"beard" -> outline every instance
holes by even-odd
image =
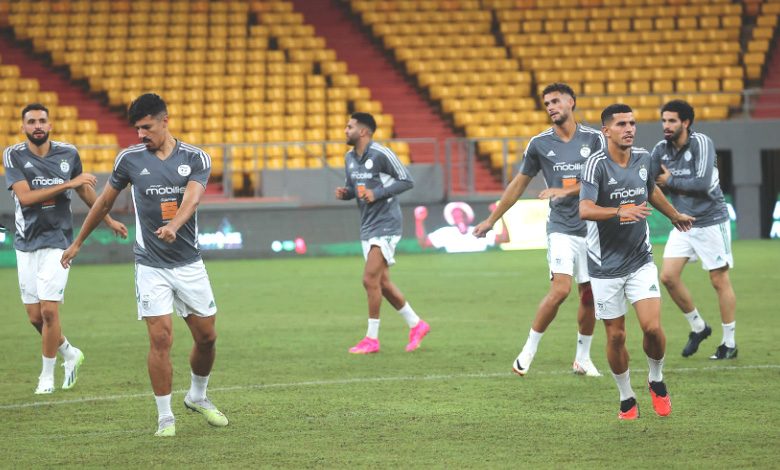
[[[25,133],[30,142],[37,146],[40,146],[44,144],[49,138],[49,134],[48,132],[44,132],[42,137],[34,137],[34,135],[29,133]]]
[[[346,143],[351,146],[355,146],[357,142],[357,138],[347,137]]]
[[[664,137],[667,142],[672,142],[677,141],[677,140],[680,136],[683,130],[684,129],[680,128],[678,130],[669,135],[664,134]]]

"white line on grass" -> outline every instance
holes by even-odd
[[[496,378],[513,376],[508,372],[495,373],[477,373],[411,376],[371,377],[362,377],[347,379],[320,380],[269,384],[255,384],[209,388],[210,392],[222,392],[317,386],[338,385],[361,383],[420,381],[429,381],[476,378]],[[66,400],[55,400],[14,404],[0,404],[0,410],[11,410],[27,408],[93,402],[112,401],[136,398],[147,398],[151,397],[151,392],[88,397]],[[766,364],[762,365],[726,366],[691,367],[681,368],[667,368],[665,372],[680,373],[710,371],[731,371],[763,369],[780,369],[780,364]],[[571,374],[571,371],[543,371],[535,372],[534,375],[556,375]],[[631,369],[635,372],[646,372],[646,369]],[[188,390],[179,390],[174,393],[184,393]]]

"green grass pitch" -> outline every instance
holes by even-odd
[[[592,358],[605,377],[583,378],[569,373],[576,340],[575,301],[570,297],[545,335],[528,376],[519,379],[509,369],[526,337],[535,309],[548,286],[544,251],[443,255],[439,254],[399,255],[391,276],[432,329],[418,352],[404,353],[408,328],[388,304],[382,305],[381,353],[367,357],[350,355],[345,351],[364,335],[366,326],[365,296],[361,285],[362,257],[206,262],[218,302],[218,352],[208,394],[230,419],[228,428],[210,428],[201,417],[185,410],[182,401],[189,382],[188,352],[192,341],[182,320],[175,321],[173,361],[177,437],[156,439],[156,410],[146,370],[147,339],[145,325],[136,320],[132,265],[74,266],[61,315],[65,335],[87,355],[76,388],[44,397],[32,395],[40,368],[40,341],[21,308],[15,269],[0,270],[4,294],[0,299],[2,359],[0,363],[0,452],[7,467],[134,467],[202,468],[224,467],[343,468],[366,467],[532,468],[569,467],[604,468],[777,467],[777,449],[780,444],[780,343],[776,337],[780,327],[780,243],[769,241],[734,242],[736,267],[731,273],[738,299],[737,332],[739,359],[716,363],[707,359],[720,341],[721,331],[714,291],[699,264],[689,265],[684,276],[700,310],[715,331],[695,356],[685,359],[679,354],[687,338],[687,323],[663,291],[663,323],[667,336],[666,380],[673,400],[673,414],[664,420],[654,415],[645,386],[647,366],[635,317],[630,313],[627,323],[632,376],[642,415],[635,423],[617,421],[618,394],[605,359],[603,326],[597,323]],[[663,246],[656,249],[656,261],[660,263]],[[57,385],[62,381],[62,369],[58,364]]]

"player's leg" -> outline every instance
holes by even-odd
[[[170,314],[145,317],[150,345],[147,361],[148,371],[158,410],[158,430],[154,435],[164,437],[169,437],[175,435],[175,419],[171,407],[172,379],[172,367],[170,359],[170,352],[173,340],[172,333],[172,322]]]
[[[207,389],[211,371],[214,363],[216,351],[215,344],[217,336],[215,326],[215,315],[204,317],[191,314],[184,318],[193,336],[194,344],[190,355],[191,375],[191,386],[184,400],[186,407],[203,415],[209,424],[216,426],[225,426],[229,423],[227,418],[210,400],[207,396]]]
[[[59,312],[59,306],[64,300],[64,292],[67,285],[69,270],[62,268],[60,261],[63,250],[48,248],[36,251],[39,263],[37,278],[41,309],[41,317],[46,321],[47,311],[53,312],[56,323],[56,332],[50,333],[52,337],[46,338],[43,330],[44,341],[50,342],[50,347],[54,347],[63,356],[64,377],[62,389],[71,389],[77,382],[79,369],[84,361],[85,357],[82,351],[74,346],[63,336]]]
[[[737,357],[737,349],[735,339],[735,333],[736,323],[735,319],[736,297],[729,276],[729,266],[710,271],[710,279],[713,287],[717,293],[722,321],[723,334],[721,343],[714,354],[709,358],[714,359],[732,359]]]
[[[517,357],[513,363],[512,370],[518,375],[523,376],[527,373],[534,358],[543,335],[547,328],[554,319],[560,306],[567,297],[571,288],[572,279],[571,275],[556,273],[551,273],[551,281],[549,290],[538,306],[535,317],[533,321],[526,341]]]
[[[380,282],[382,295],[396,310],[403,318],[409,328],[409,340],[405,349],[408,352],[418,349],[422,341],[430,330],[429,324],[420,318],[402,293],[390,278],[390,266],[395,264],[394,257],[395,247],[400,237],[384,237],[380,248],[386,262],[383,268]]]
[[[379,352],[380,346],[378,338],[380,321],[380,309],[383,296],[381,284],[382,274],[387,265],[378,241],[363,241],[363,246],[365,261],[362,283],[367,295],[368,311],[368,325],[365,337],[348,351],[354,354],[367,354]]]
[[[708,271],[711,283],[717,294],[721,317],[723,335],[722,340],[716,351],[710,358],[715,359],[732,359],[737,357],[737,350],[734,336],[736,325],[735,319],[736,299],[728,271],[733,267],[733,255],[731,249],[730,223],[727,221],[722,223],[700,229],[699,238],[697,245],[697,254],[701,260],[703,269]]]
[[[170,437],[175,435],[175,419],[171,406],[172,376],[172,368],[170,360],[170,352],[173,340],[171,314],[173,310],[173,296],[174,286],[170,281],[170,276],[166,276],[168,270],[136,264],[135,269],[135,279],[137,299],[138,318],[146,321],[149,340],[149,349],[147,359],[147,367],[156,403],[158,414],[158,429],[155,436]]]
[[[696,236],[701,232],[701,228],[694,228],[689,232],[671,231],[664,252],[664,256],[660,279],[672,299],[679,308],[690,325],[691,331],[682,352],[683,357],[691,356],[698,350],[700,343],[711,335],[712,329],[704,320],[693,302],[692,296],[681,278],[682,273],[687,263],[698,258],[695,246],[699,243]]]
[[[575,374],[583,375],[591,377],[599,377],[601,374],[593,363],[591,357],[590,351],[595,327],[595,311],[593,303],[593,296],[590,282],[578,284],[579,302],[577,315],[578,325],[578,333],[575,359],[572,365],[572,369]]]
[[[632,420],[639,417],[639,411],[636,399],[636,395],[631,386],[629,364],[629,354],[625,345],[626,340],[625,321],[625,315],[612,318],[603,318],[605,329],[607,360],[619,392],[620,406],[618,418],[622,420]]]
[[[666,339],[661,323],[661,306],[660,293],[658,287],[658,272],[655,264],[651,261],[629,276],[626,286],[626,296],[633,305],[636,312],[640,327],[643,332],[643,348],[646,355],[649,369],[648,378],[648,386],[655,412],[660,416],[668,416],[671,412],[671,402],[663,377],[663,368],[665,355]]]
[[[596,320],[592,289],[590,282],[590,278],[587,267],[588,259],[586,241],[584,237],[570,237],[574,254],[574,276],[578,286],[579,300],[577,316],[578,328],[577,341],[575,359],[572,365],[573,373],[594,377],[602,376],[592,361],[590,352]]]
[[[42,335],[43,323],[43,319],[41,313],[40,303],[33,303],[29,304],[24,304],[25,309],[29,320],[32,326]]]

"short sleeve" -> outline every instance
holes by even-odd
[[[116,158],[113,170],[108,181],[113,188],[119,191],[124,190],[131,181],[125,152],[121,152]]]
[[[193,153],[190,161],[191,171],[187,181],[197,181],[205,187],[207,185],[211,170],[211,156],[204,151],[199,149],[198,153]]]
[[[70,175],[70,179],[77,177],[83,173],[83,168],[81,160],[78,151],[74,150],[73,166]]]
[[[16,154],[11,152],[11,147],[8,147],[3,154],[3,163],[5,170],[5,176],[7,185],[7,189],[11,189],[16,182],[26,179],[23,172],[17,162]]]
[[[522,160],[519,167],[521,173],[531,177],[535,176],[540,171],[540,164],[539,159],[534,142],[534,138],[530,140],[524,152]]]
[[[588,200],[597,201],[599,192],[599,182],[601,178],[601,173],[603,170],[603,166],[598,164],[600,159],[589,158],[586,162],[581,175],[580,200]]]

